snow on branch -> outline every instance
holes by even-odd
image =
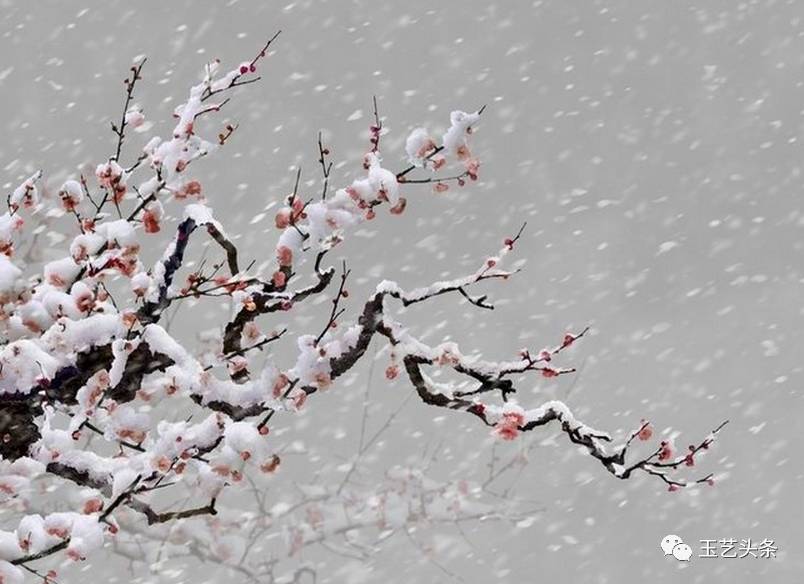
[[[384,373],[389,382],[405,375],[424,404],[470,414],[504,441],[552,423],[620,480],[641,473],[661,479],[672,490],[714,480],[710,473],[694,480],[677,476],[707,452],[725,423],[684,453],[665,440],[646,456],[630,456],[633,442],[651,440],[652,428],[646,421],[617,447],[612,437],[579,421],[564,403],[552,400],[530,410],[515,403],[515,378],[531,372],[549,379],[575,371],[555,364],[563,352],[590,332],[566,333],[558,345],[539,350],[523,349],[515,359],[494,362],[463,354],[456,343],[426,344],[393,318],[391,305],[409,308],[448,294],[481,309],[494,309],[487,295],[473,291],[479,283],[504,282],[519,272],[501,268],[523,234],[524,226],[468,275],[409,290],[392,281],[381,281],[350,325],[347,284],[352,270],[343,259],[340,272],[325,262],[353,228],[374,219],[384,206],[394,217],[406,213],[408,190],[430,183],[435,194],[479,178],[480,161],[472,154],[470,140],[484,112],[452,112],[448,129],[440,139],[417,127],[404,142],[408,167],[391,171],[380,148],[384,129],[377,102],[359,177],[335,189],[330,150],[318,135],[322,191],[310,197],[300,190],[301,173],[274,217],[278,232],[267,272],[241,265],[235,240],[215,218],[201,182],[191,175],[198,163],[227,145],[237,126],[228,123],[215,135],[215,116],[230,100],[235,89],[254,83],[277,33],[251,58],[224,72],[218,60],[207,65],[202,79],[174,111],[175,125],[168,137],[153,136],[138,153],[126,153],[128,128],[145,128],[143,109],[133,105],[136,85],[143,80],[144,59],[133,66],[127,79],[122,118],[112,125],[115,141],[112,154],[97,166],[93,182],[82,175],[65,181],[55,197],[42,196],[43,170],[31,174],[7,196],[7,211],[0,218],[0,499],[28,499],[34,481],[41,477],[84,494],[75,511],[25,515],[14,531],[0,531],[0,583],[20,582],[23,569],[38,573],[30,564],[61,552],[78,562],[120,532],[119,517],[139,528],[216,516],[221,491],[279,471],[281,460],[269,426],[305,407],[310,395],[327,390],[365,356],[372,341],[390,344],[391,361]],[[212,353],[189,345],[171,332],[167,311],[190,298],[229,305]],[[41,266],[14,252],[41,216],[70,218],[68,238],[60,257]],[[377,509],[364,508],[345,518],[318,517],[289,533],[293,548],[327,540],[327,536],[377,519]],[[309,299],[329,294],[332,308],[326,321],[303,331],[301,321],[281,330],[262,328],[274,313],[291,314]],[[208,232],[217,259],[191,265],[187,255],[198,244],[198,229]],[[296,356],[292,363],[279,363],[270,349],[293,336]],[[167,491],[186,494],[188,505],[164,509],[153,494]],[[385,520],[400,527],[408,520],[402,507]],[[437,382],[430,369],[443,370],[457,379],[454,383]],[[161,250],[160,260],[146,266],[142,251]],[[430,517],[454,517],[454,510],[432,509]],[[184,419],[166,416],[165,412],[190,411]],[[340,497],[343,486],[321,497]],[[167,244],[160,244],[158,234],[171,234]],[[389,491],[375,499],[388,502]]]

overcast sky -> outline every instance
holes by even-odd
[[[472,146],[482,162],[480,182],[437,196],[426,186],[408,187],[408,211],[398,218],[383,213],[337,250],[354,270],[349,319],[378,282],[388,277],[409,288],[470,271],[527,221],[516,255],[524,271],[513,280],[484,287],[498,308],[483,312],[452,296],[405,310],[398,318],[431,343],[450,339],[490,359],[512,359],[523,345],[538,349],[590,324],[592,331],[560,361],[580,372],[551,381],[531,376],[518,381],[520,404],[534,406],[549,398],[565,399],[583,421],[621,437],[646,418],[684,449],[727,418],[731,423],[695,471],[716,473],[716,485],[672,494],[650,476],[620,482],[551,426],[510,443],[497,443],[474,418],[409,400],[365,462],[363,481],[370,485],[395,465],[420,465],[423,452],[436,452],[435,478],[483,481],[493,452],[507,459],[527,449],[528,463],[497,489],[522,509],[540,509],[534,520],[518,527],[504,521],[467,524],[462,535],[454,527],[421,526],[416,534],[436,551],[439,567],[401,535],[382,544],[368,562],[349,560],[322,549],[308,549],[302,559],[316,565],[320,582],[572,582],[576,583],[791,582],[804,572],[801,456],[803,233],[801,157],[804,4],[793,2],[539,1],[375,0],[272,2],[0,2],[0,166],[6,188],[39,167],[52,187],[84,166],[106,160],[114,142],[107,125],[122,107],[122,80],[134,58],[149,56],[137,97],[157,133],[171,128],[170,113],[208,60],[217,57],[230,65],[249,58],[277,28],[283,32],[258,84],[240,90],[224,115],[241,125],[226,148],[198,166],[208,199],[246,258],[264,262],[275,241],[271,206],[289,192],[296,167],[301,164],[304,189],[318,189],[316,133],[322,129],[337,164],[332,184],[345,185],[360,173],[374,94],[389,132],[383,139],[386,166],[404,167],[404,137],[418,124],[443,132],[451,110],[487,107]],[[357,446],[369,362],[337,388],[312,400],[306,414],[277,421],[281,440],[301,441],[311,454],[292,459],[277,479],[276,498],[296,483],[337,481]],[[120,570],[128,564],[106,549],[84,566],[65,571],[64,582],[78,582],[82,570],[104,570],[111,581],[160,582],[238,581],[230,571],[179,562],[153,575],[137,567],[134,580]],[[779,550],[777,559],[699,559],[700,539],[774,539]],[[413,390],[401,380],[389,385],[381,374],[389,357],[382,353],[370,383],[370,424],[381,426]],[[204,302],[180,311],[174,327],[187,339],[220,324],[227,312]],[[663,556],[658,542],[669,533],[679,534],[694,550],[689,565]],[[296,335],[320,330],[323,304],[294,324]],[[62,256],[55,240],[41,250],[44,260]],[[129,154],[144,140],[134,136]]]

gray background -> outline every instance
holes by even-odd
[[[275,54],[261,69],[265,81],[241,91],[224,115],[242,124],[230,144],[196,171],[227,229],[239,233],[243,257],[264,259],[274,243],[271,216],[251,226],[250,219],[289,190],[294,165],[303,164],[310,194],[317,188],[315,133],[323,128],[337,162],[336,187],[357,175],[374,93],[391,134],[384,138],[387,166],[402,168],[403,140],[412,126],[423,123],[440,135],[452,108],[472,109],[489,104],[473,146],[483,162],[481,183],[437,197],[427,187],[409,188],[409,210],[399,219],[382,213],[333,255],[346,256],[361,279],[351,286],[351,314],[376,282],[389,276],[412,288],[445,275],[462,276],[526,219],[529,225],[516,257],[526,260],[522,277],[489,288],[498,310],[483,313],[451,297],[413,308],[399,317],[430,342],[450,338],[491,358],[510,358],[525,344],[536,349],[560,339],[564,331],[590,324],[594,330],[561,363],[582,366],[579,376],[548,384],[534,377],[520,383],[520,402],[535,405],[547,397],[564,398],[586,422],[621,436],[647,415],[659,430],[681,431],[680,446],[700,438],[724,418],[732,421],[698,471],[717,471],[718,486],[673,494],[645,476],[621,483],[549,428],[495,450],[507,456],[536,443],[510,497],[537,502],[544,509],[529,529],[498,522],[466,526],[469,547],[446,528],[423,532],[423,538],[446,542],[438,561],[467,582],[792,582],[804,572],[800,446],[803,216],[800,210],[804,4],[799,2],[573,1],[369,1],[314,2],[3,2],[0,14],[0,161],[5,189],[31,169],[43,167],[52,187],[83,164],[102,162],[114,144],[107,122],[120,114],[123,75],[136,55],[150,56],[137,99],[162,135],[171,128],[169,114],[209,57],[232,64],[250,56],[277,27],[284,30]],[[486,430],[466,416],[435,410],[411,400],[370,459],[366,481],[397,463],[415,463],[425,448],[439,445],[438,476],[482,478],[493,444]],[[336,467],[355,451],[367,362],[355,381],[314,399],[307,414],[277,423],[319,455],[314,465],[295,460],[284,469],[289,482],[341,476]],[[403,539],[390,541],[363,567],[321,550],[306,551],[305,559],[319,564],[319,581],[452,581]],[[777,559],[696,559],[686,566],[662,556],[657,542],[674,531],[694,547],[704,538],[773,538],[781,550]],[[386,384],[374,375],[372,420],[385,420],[410,390],[405,383]],[[221,322],[226,313],[207,302],[182,311],[176,326],[186,335]],[[232,573],[189,565],[170,575],[141,573],[138,581],[238,581]],[[64,572],[63,581],[78,581],[83,570],[117,570],[123,563],[102,553],[89,564]],[[319,332],[322,307],[304,313],[294,332]]]

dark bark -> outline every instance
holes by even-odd
[[[29,396],[20,396],[20,394],[5,394],[0,401],[0,455],[7,460],[14,460],[27,455],[30,446],[41,437],[34,420],[43,413],[41,406]]]

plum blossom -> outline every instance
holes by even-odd
[[[667,461],[671,459],[674,453],[674,450],[671,443],[668,441],[662,441],[660,444],[660,448],[658,456],[658,461]]]
[[[71,212],[75,210],[80,205],[84,198],[84,191],[82,186],[78,181],[72,180],[67,180],[62,186],[59,192],[63,207],[66,211]]]
[[[25,578],[22,569],[8,562],[9,561],[0,560],[0,584],[23,584]]]
[[[409,161],[413,166],[420,167],[424,166],[427,156],[436,150],[437,147],[435,143],[430,137],[425,128],[418,127],[411,132],[406,140],[405,149]]]
[[[134,128],[138,128],[142,126],[145,122],[145,116],[142,111],[141,107],[135,105],[128,109],[125,115],[124,119],[126,124]]]
[[[480,112],[470,113],[457,110],[451,113],[450,118],[451,125],[444,135],[442,140],[445,149],[448,153],[461,159],[466,159],[469,155],[467,137],[472,131],[473,126],[479,122],[480,118]]]
[[[21,207],[25,209],[31,209],[37,206],[40,198],[37,183],[43,174],[42,171],[37,171],[22,183],[13,191],[8,200],[10,210],[15,211]]]
[[[97,179],[100,186],[112,193],[113,200],[119,203],[127,191],[125,172],[123,168],[113,159],[108,162],[97,166],[95,173]]]
[[[508,405],[506,410],[502,414],[501,418],[495,425],[492,433],[503,440],[508,441],[514,440],[519,434],[520,428],[525,422],[525,416],[524,411],[520,407],[512,405]]]
[[[142,219],[144,229],[146,233],[157,233],[161,230],[160,223],[164,215],[164,208],[160,201],[155,201],[155,202],[147,206],[143,212]]]
[[[277,260],[280,266],[285,267],[292,265],[293,259],[293,252],[290,247],[285,246],[281,246],[277,248]]]

